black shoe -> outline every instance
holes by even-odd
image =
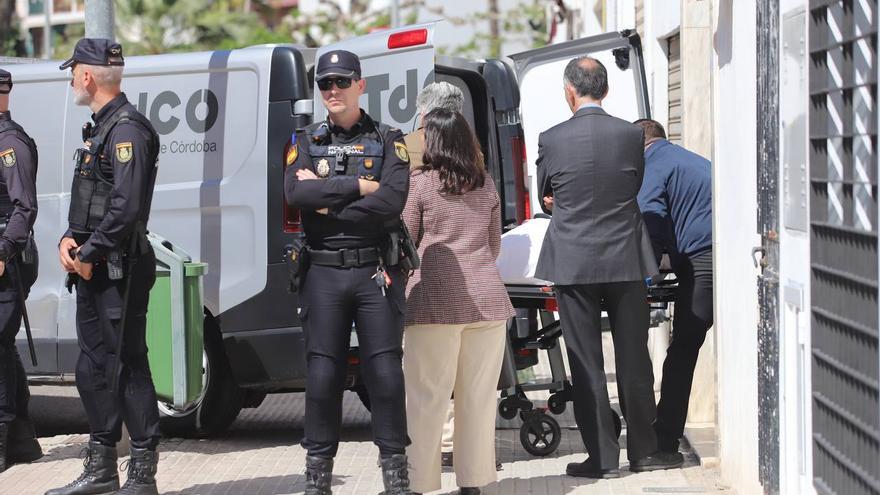
[[[566,474],[570,476],[597,479],[604,479],[619,478],[620,474],[619,469],[600,469],[595,467],[589,458],[585,461],[580,463],[568,463],[566,470]]]
[[[9,430],[10,422],[0,422],[0,473],[4,472],[7,468],[7,452],[9,444],[8,443]],[[11,461],[9,464],[11,465]]]
[[[34,427],[29,419],[17,418],[10,425],[8,438],[7,457],[7,465],[33,462],[44,456],[40,445],[36,438]]]
[[[663,452],[659,451],[641,459],[635,460],[630,462],[630,471],[635,472],[642,472],[662,470],[673,469],[681,467],[684,461],[682,453],[676,452]]]
[[[333,466],[333,459],[313,456],[306,456],[306,487],[304,495],[331,495],[332,470]]]
[[[449,467],[449,468],[453,467],[453,461],[454,459],[453,452],[441,452],[441,467]]]
[[[481,492],[480,488],[476,487],[461,487],[459,490],[459,495],[479,495],[482,493]]]
[[[396,454],[390,457],[380,459],[380,463],[382,471],[384,487],[385,488],[384,495],[412,495],[409,486],[407,455],[401,454]]]
[[[115,447],[108,447],[96,442],[89,442],[88,447],[82,450],[85,456],[83,473],[74,481],[63,487],[49,490],[45,495],[101,495],[115,493],[119,488],[119,479],[117,471],[117,452]]]
[[[158,495],[155,477],[157,471],[158,457],[158,453],[154,450],[142,449],[131,447],[127,468],[127,481],[115,495]]]

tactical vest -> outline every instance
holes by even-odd
[[[25,137],[24,141],[29,144],[29,148],[35,162],[38,160],[37,149],[36,143],[27,134],[21,126],[10,120],[0,121],[0,135],[10,131],[19,133],[21,137]],[[4,222],[12,213],[14,209],[13,201],[9,195],[7,186],[2,175],[0,175],[0,216]]]
[[[71,191],[71,202],[68,219],[71,229],[80,232],[94,232],[101,223],[109,207],[111,192],[114,184],[112,175],[108,177],[101,166],[102,159],[111,159],[104,156],[104,148],[110,133],[119,123],[136,122],[150,130],[149,121],[139,113],[128,110],[118,110],[103,124],[95,136],[86,136],[84,131],[84,146],[76,151],[74,158],[75,162],[75,169]],[[157,169],[154,165],[153,172],[154,177]]]
[[[320,178],[325,178],[335,175],[348,175],[378,182],[381,177],[384,155],[384,143],[382,136],[387,130],[385,125],[373,123],[378,138],[363,136],[358,140],[350,143],[326,144],[330,139],[326,124],[319,127],[317,131],[307,134],[308,146],[308,153],[311,158],[316,175]]]

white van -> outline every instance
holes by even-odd
[[[302,330],[296,315],[297,297],[289,292],[282,251],[300,231],[297,211],[286,207],[283,197],[283,152],[293,130],[325,116],[319,101],[313,102],[313,62],[322,51],[343,47],[360,55],[368,87],[361,105],[375,118],[409,132],[417,123],[416,96],[424,85],[439,79],[459,86],[467,96],[465,113],[479,136],[488,167],[502,198],[504,227],[514,226],[540,210],[534,194],[534,155],[539,132],[571,116],[562,98],[562,71],[568,58],[589,53],[604,61],[609,71],[611,89],[607,109],[626,120],[649,116],[640,40],[634,32],[610,33],[514,55],[508,59],[475,61],[434,55],[434,23],[374,33],[316,50],[290,45],[260,46],[237,50],[133,57],[127,57],[123,89],[128,97],[152,122],[161,138],[159,169],[149,228],[210,265],[204,281],[205,325],[205,388],[200,399],[183,411],[160,403],[166,433],[208,435],[224,431],[243,407],[257,407],[267,393],[304,390],[306,371]],[[73,152],[81,143],[81,126],[91,118],[87,108],[73,105],[68,75],[54,63],[2,64],[15,78],[10,111],[38,143],[41,158],[38,173],[39,213],[35,228],[41,258],[40,275],[27,302],[40,366],[34,370],[25,359],[32,381],[72,381],[78,352],[75,327],[75,297],[64,288],[64,274],[55,255],[55,247],[67,225]],[[353,334],[349,387],[364,396],[358,377],[356,339]],[[26,353],[26,342],[22,331],[17,345]],[[520,90],[529,95],[521,101]]]

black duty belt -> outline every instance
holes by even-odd
[[[310,262],[317,265],[348,268],[357,267],[378,263],[380,259],[380,252],[377,248],[372,247],[365,248],[334,250],[309,250]]]

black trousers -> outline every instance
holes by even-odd
[[[0,279],[0,422],[11,422],[17,418],[28,418],[28,404],[30,396],[27,383],[27,377],[19,354],[16,348],[15,342],[21,326],[22,318],[22,310],[19,300],[16,277],[21,276],[24,289],[27,293],[36,278],[36,265],[20,265],[18,260],[14,263],[7,263],[5,273]]]
[[[655,427],[660,448],[665,451],[677,451],[686,421],[694,372],[700,349],[713,322],[713,258],[711,249],[689,257],[682,255],[672,258],[673,269],[679,282],[679,288],[675,300],[672,338],[663,367],[662,386]]]
[[[306,391],[305,434],[302,444],[311,456],[334,457],[338,450],[342,411],[342,401],[348,364],[347,360],[352,324],[356,325],[360,357],[360,369],[370,397],[374,441],[383,457],[404,453],[408,440],[406,424],[404,379],[402,369],[402,341],[406,279],[398,269],[388,269],[393,283],[384,296],[371,278],[376,272],[376,265],[353,268],[343,268],[313,265],[309,269],[302,289],[300,314],[306,338],[308,378]]]
[[[620,403],[627,427],[627,455],[630,460],[640,459],[655,452],[657,448],[656,437],[652,427],[656,412],[653,391],[653,371],[647,345],[649,322],[649,310],[645,283],[641,281],[555,287],[563,332],[568,354],[573,391],[574,414],[589,457],[596,469],[616,469],[619,464],[619,445],[613,422],[604,367],[601,330],[601,304],[603,300],[611,322],[616,364],[616,373]]]
[[[80,280],[77,284],[77,333],[80,352],[76,368],[76,384],[88,417],[92,441],[114,447],[121,438],[121,428],[124,421],[129,431],[132,447],[154,449],[159,442],[158,412],[156,395],[147,359],[146,333],[146,315],[150,291],[155,281],[155,258],[152,250],[138,258],[132,270],[119,280],[109,280],[106,264],[96,264],[91,281]],[[112,392],[109,385],[117,357],[116,352],[123,310],[123,301],[127,277],[131,277],[122,356],[122,368],[117,394]]]

